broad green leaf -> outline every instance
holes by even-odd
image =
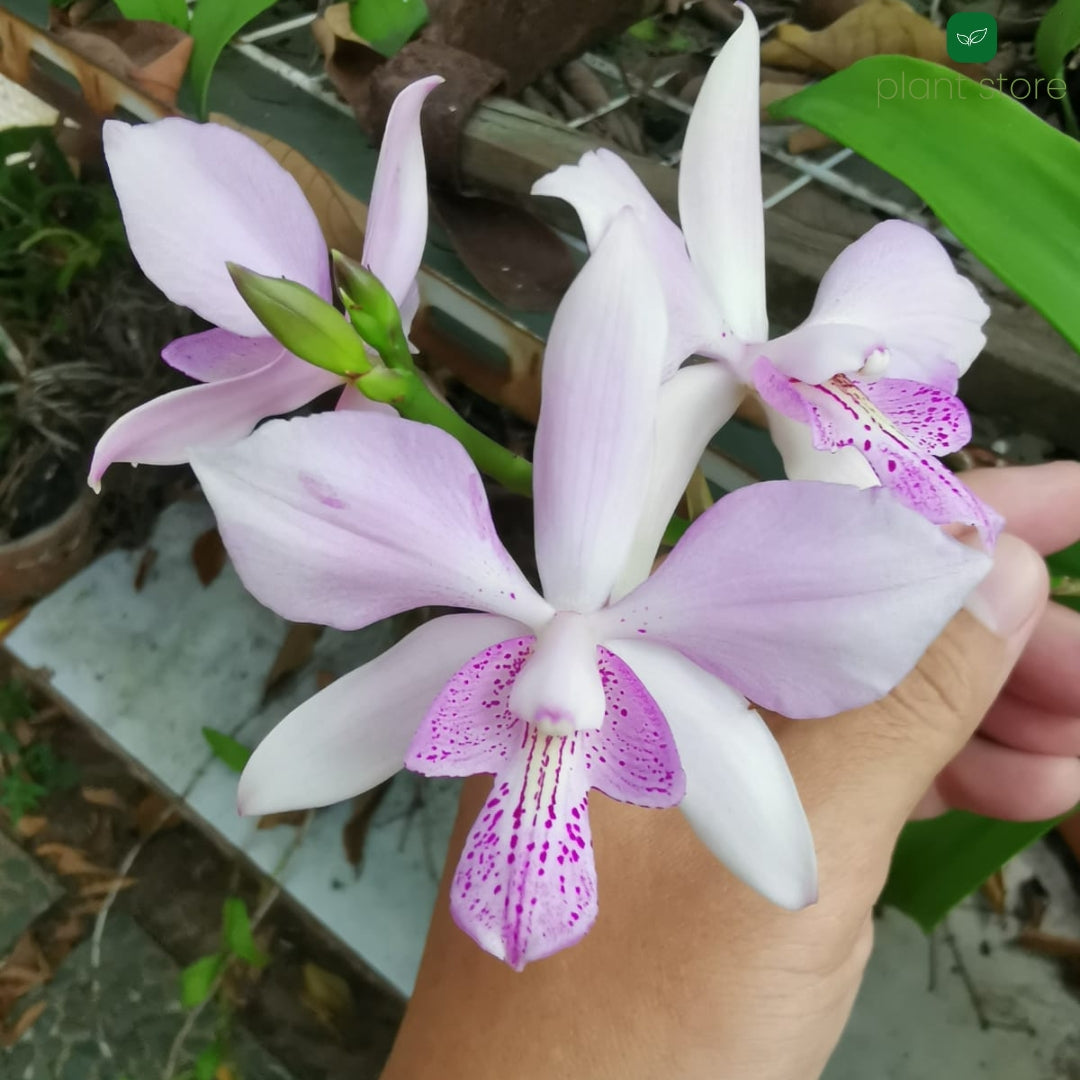
[[[959,811],[954,811],[937,818],[908,824],[901,833],[893,858],[888,880],[880,901],[903,911],[929,932],[961,901],[973,892],[1007,861],[1033,843],[1061,820],[1027,823],[998,821]]]
[[[1051,587],[1055,600],[1080,612],[1080,543],[1076,543],[1063,551],[1047,557],[1046,561],[1051,577]]]
[[[223,1057],[222,1048],[216,1041],[205,1048],[199,1055],[194,1065],[194,1080],[214,1080]]]
[[[225,965],[226,959],[222,954],[212,954],[201,958],[182,970],[180,977],[180,1001],[185,1008],[192,1008],[203,1003],[209,997],[215,981]]]
[[[349,0],[350,21],[353,31],[384,56],[393,56],[428,21],[429,13],[425,0]]]
[[[197,0],[189,31],[194,40],[188,74],[197,99],[199,115],[205,117],[209,82],[215,65],[226,44],[250,21],[273,4],[274,0]]]
[[[225,900],[223,908],[223,940],[226,947],[231,954],[254,967],[263,967],[269,962],[269,958],[255,943],[246,907],[242,899],[231,897]]]
[[[1065,62],[1070,53],[1080,46],[1080,0],[1058,0],[1054,7],[1045,15],[1036,32],[1035,43],[1036,58],[1040,67],[1049,77],[1062,77]]]
[[[232,770],[238,773],[242,772],[253,751],[225,733],[209,727],[202,727],[202,735],[215,755]]]
[[[189,17],[185,0],[116,0],[116,5],[125,18],[132,20],[150,20],[169,24],[183,31],[188,31]]]
[[[868,58],[770,107],[773,117],[805,121],[869,159],[914,189],[963,243],[1061,332],[1074,348],[1080,349],[1080,305],[1076,301],[1077,254],[1080,250],[1080,143],[1056,130],[1007,96],[936,64],[908,57],[881,56]]]

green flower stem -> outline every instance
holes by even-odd
[[[1051,576],[1051,596],[1056,597],[1080,597],[1080,578],[1064,576]]]
[[[370,399],[390,404],[405,418],[439,427],[458,439],[479,469],[512,492],[532,497],[532,465],[524,458],[515,454],[474,427],[432,393],[416,370],[388,369],[375,370],[359,378],[356,383],[357,388]]]

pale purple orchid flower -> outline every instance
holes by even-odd
[[[237,292],[225,265],[231,261],[263,275],[281,276],[306,286],[328,302],[333,294],[328,251],[319,222],[297,181],[266,150],[248,136],[225,126],[171,118],[138,126],[107,120],[103,132],[106,156],[133,254],[147,277],[175,303],[190,308],[217,328],[175,340],[162,351],[165,362],[202,383],[166,394],[125,414],[104,433],[96,448],[88,479],[97,490],[105,470],[116,461],[162,465],[186,462],[195,448],[227,444],[248,434],[264,418],[293,411],[346,381],[296,357],[271,337]],[[401,91],[391,108],[375,175],[365,230],[362,263],[378,277],[400,307],[406,333],[419,304],[416,281],[426,238],[428,216],[425,162],[420,130],[420,110],[427,95],[444,80],[436,75],[416,81]],[[383,409],[346,384],[338,407]]]
[[[824,275],[811,315],[793,332],[769,341],[765,296],[764,226],[759,143],[759,32],[753,13],[742,4],[744,20],[715,60],[700,91],[686,134],[679,175],[680,233],[627,164],[606,149],[589,152],[577,165],[560,167],[534,184],[533,193],[564,199],[576,209],[592,250],[621,208],[631,206],[640,216],[662,279],[672,321],[667,360],[670,425],[660,431],[667,450],[657,459],[667,474],[644,521],[636,567],[625,585],[641,580],[656,549],[656,523],[665,521],[709,438],[731,417],[745,387],[754,387],[766,406],[771,430],[791,478],[886,486],[903,502],[937,524],[962,523],[976,526],[985,542],[992,542],[1002,524],[997,514],[974,497],[936,458],[962,446],[971,438],[968,414],[955,393],[957,381],[986,342],[981,329],[990,312],[972,284],[957,273],[944,249],[929,232],[905,221],[884,221],[845,249]],[[693,353],[722,361],[675,370]]]
[[[797,909],[816,899],[813,839],[785,760],[764,721],[746,700],[793,717],[823,717],[879,698],[905,676],[990,563],[882,493],[829,484],[778,482],[755,485],[726,497],[695,523],[655,574],[619,602],[610,600],[646,496],[640,480],[650,466],[667,330],[660,290],[633,213],[619,215],[559,306],[547,345],[534,459],[535,543],[543,596],[532,587],[496,535],[480,476],[459,443],[440,429],[394,417],[352,411],[268,422],[246,440],[191,458],[239,575],[256,598],[291,620],[355,629],[428,604],[475,610],[436,618],[363,667],[342,677],[286,717],[256,749],[240,781],[239,805],[247,815],[324,805],[353,797],[406,767],[429,776],[495,775],[492,790],[469,835],[451,887],[452,916],[481,946],[517,969],[581,939],[597,915],[597,889],[588,818],[589,790],[648,808],[680,805],[705,843],[741,878],[779,905]]]

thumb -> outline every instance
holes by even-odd
[[[908,676],[890,695],[869,706],[821,721],[781,721],[775,730],[802,795],[823,860],[827,855],[820,846],[835,842],[852,854],[852,845],[888,851],[911,812],[945,764],[960,751],[988,711],[1032,633],[1049,597],[1046,565],[1033,548],[1009,534],[998,539],[991,571]]]

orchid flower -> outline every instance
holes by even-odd
[[[727,497],[696,521],[655,574],[619,602],[609,601],[646,495],[639,479],[650,465],[667,331],[658,282],[632,211],[617,216],[555,315],[547,348],[534,462],[536,550],[543,595],[530,584],[497,538],[478,472],[458,442],[438,428],[376,413],[343,412],[268,422],[240,443],[191,457],[238,573],[254,596],[286,618],[349,630],[428,604],[474,610],[436,618],[293,711],[257,747],[240,781],[239,806],[246,815],[323,805],[353,797],[405,767],[428,776],[494,775],[493,787],[467,839],[451,888],[452,916],[481,946],[517,969],[581,939],[597,916],[597,888],[588,819],[589,790],[644,807],[681,807],[704,841],[738,876],[778,904],[796,909],[816,899],[813,841],[791,775],[767,725],[746,699],[793,717],[823,717],[880,697],[906,674],[987,569],[988,557],[951,539],[894,500],[840,485],[782,482],[758,484]]]
[[[318,220],[298,183],[264,148],[244,134],[223,126],[170,118],[136,127],[111,119],[104,124],[104,148],[132,250],[142,270],[174,303],[191,308],[216,328],[177,339],[163,349],[164,361],[202,384],[170,392],[135,409],[116,421],[98,442],[88,478],[95,490],[112,462],[175,464],[187,461],[195,448],[227,444],[250,433],[261,419],[297,409],[346,380],[300,360],[270,337],[232,284],[226,263],[239,263],[255,272],[300,282],[328,302],[333,296],[327,247]],[[423,101],[443,79],[432,75],[402,89],[391,109],[375,175],[365,231],[362,263],[380,279],[401,310],[406,333],[419,304],[416,281],[426,237],[428,215],[425,167],[419,120]],[[383,409],[347,385],[338,407]]]
[[[608,150],[590,151],[576,166],[562,166],[533,185],[533,193],[565,199],[576,209],[592,250],[622,207],[632,206],[643,221],[673,319],[667,362],[671,425],[660,430],[668,449],[659,457],[668,478],[655,489],[670,500],[650,508],[632,585],[647,571],[658,537],[648,523],[668,520],[680,479],[685,483],[710,437],[730,417],[740,398],[733,385],[754,388],[764,403],[789,477],[888,487],[904,503],[937,524],[960,523],[975,525],[988,543],[1002,527],[1000,518],[971,494],[936,458],[963,446],[970,438],[969,416],[955,393],[958,379],[986,343],[981,328],[990,312],[971,283],[957,274],[945,250],[928,231],[902,221],[883,222],[846,248],[824,275],[811,315],[793,332],[769,341],[765,296],[764,226],[759,149],[759,32],[753,13],[743,4],[743,21],[714,61],[700,92],[687,130],[679,174],[680,233],[627,164]],[[720,365],[691,366],[673,374],[683,360],[695,353],[721,361]]]

